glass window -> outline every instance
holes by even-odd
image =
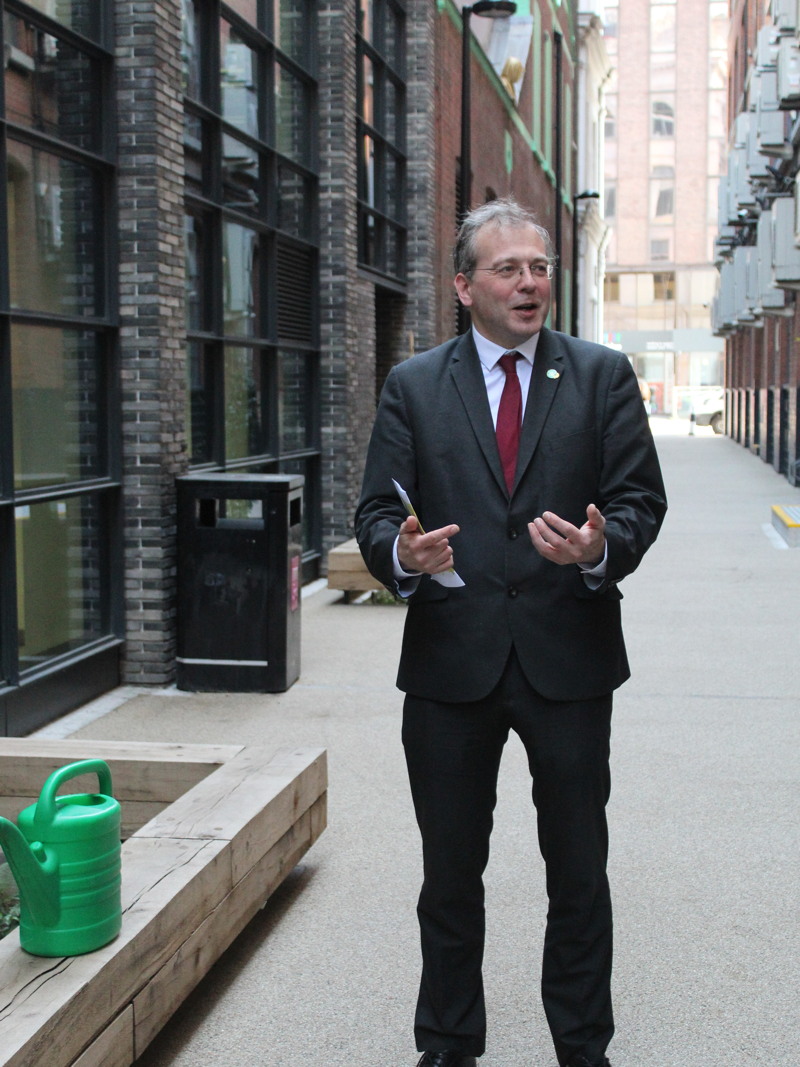
[[[184,69],[187,82],[220,89],[203,97],[203,114],[190,97],[184,132],[187,208],[186,250],[188,438],[192,464],[284,470],[282,451],[311,453],[319,444],[318,359],[318,177],[314,170],[317,121],[313,68],[317,5],[308,0],[234,0],[206,5],[197,0],[185,0]],[[288,345],[286,373],[281,380],[277,344]],[[306,501],[319,508],[319,487],[306,485]],[[300,386],[300,364],[306,377],[305,388]],[[318,481],[320,465],[309,464]],[[281,388],[287,393],[282,411]]]
[[[365,123],[374,127],[376,122],[374,103],[374,81],[373,64],[370,56],[364,55],[362,68],[361,101],[362,115]]]
[[[672,216],[674,211],[674,167],[666,165],[658,165],[653,167],[651,175],[651,216],[663,222],[666,216]]]
[[[213,376],[213,353],[209,346],[190,340],[187,349],[187,375],[189,391],[189,408],[187,416],[187,440],[189,447],[189,455],[192,463],[208,463],[213,457],[213,431],[214,423],[213,400],[215,391]]]
[[[654,299],[661,301],[673,301],[675,298],[675,272],[657,272],[653,274],[653,285]]]
[[[676,87],[676,57],[674,52],[670,53],[653,53],[650,58],[650,89],[655,92],[674,91]]]
[[[7,37],[5,75],[6,117],[10,122],[37,130],[88,150],[96,150],[99,140],[98,110],[95,101],[98,85],[96,66],[88,56],[11,13],[5,15]]]
[[[606,273],[604,281],[604,299],[606,303],[619,302],[620,296],[620,281],[619,274],[613,273]]]
[[[87,37],[97,40],[100,35],[102,11],[102,5],[94,0],[26,0],[30,7],[35,9],[75,31]]]
[[[98,448],[98,341],[93,333],[26,325],[11,325],[11,358],[15,488],[26,489],[73,482],[102,473]]]
[[[251,25],[256,26],[263,23],[263,0],[225,0],[226,5],[243,19],[249,22]]]
[[[403,80],[405,44],[405,15],[401,6],[389,0],[361,0],[359,31],[359,132],[358,143],[359,257],[363,264],[402,279],[405,271],[404,255],[405,239],[405,84]]]
[[[309,65],[311,44],[314,36],[310,26],[311,12],[309,8],[308,0],[273,0],[274,7],[273,24],[274,43],[281,51],[296,61]]]
[[[17,582],[17,603],[20,667],[22,671],[39,666],[46,659],[72,651],[104,635],[108,628],[107,613],[104,608],[107,578],[103,561],[106,530],[102,522],[98,502],[94,496],[72,497],[15,507]]]
[[[650,12],[650,38],[651,52],[674,52],[676,48],[676,9],[674,5],[661,4],[652,6]]]
[[[213,437],[214,425],[213,399],[216,391],[213,370],[213,351],[210,347],[198,342],[189,342],[187,349],[187,371],[189,400],[188,411],[187,439],[191,462],[197,464],[211,461],[214,457]]]
[[[652,135],[658,137],[673,137],[675,133],[674,110],[674,106],[672,102],[662,99],[653,100],[652,107]]]
[[[258,54],[245,42],[228,22],[220,20],[220,48],[221,64],[220,79],[222,99],[222,117],[242,132],[257,138],[260,133],[258,102]]]
[[[7,205],[9,240],[9,282],[12,307],[60,314],[93,315],[101,313],[101,287],[97,286],[96,272],[97,246],[96,215],[100,197],[96,173],[86,166],[9,138],[7,166]]]
[[[236,138],[227,134],[222,135],[222,170],[223,204],[228,208],[254,215],[260,215],[259,183],[259,154],[255,149]]]
[[[604,36],[607,38],[616,38],[618,31],[618,7],[615,5],[612,6],[607,4],[604,7],[604,12],[603,16],[604,22]]]
[[[278,229],[307,239],[311,238],[313,230],[313,187],[308,177],[296,170],[284,161],[280,161],[277,168],[278,174],[278,195],[276,224]]]
[[[309,405],[311,394],[311,385],[308,360],[304,352],[280,351],[280,446],[282,452],[305,449],[311,445],[310,434]]]
[[[184,155],[185,177],[188,191],[201,196],[207,183],[207,173],[208,155],[204,150],[205,128],[201,118],[187,111],[184,116]]]
[[[275,146],[278,151],[294,161],[308,165],[310,161],[309,154],[310,140],[307,135],[306,125],[308,113],[305,84],[279,64],[275,66],[275,103],[276,133]]]
[[[185,95],[196,100],[201,100],[201,74],[198,32],[198,17],[196,7],[196,0],[181,0],[182,20],[181,52],[183,72],[183,91]]]
[[[359,0],[358,23],[358,31],[367,41],[372,42],[374,39],[374,27],[373,0]]]
[[[206,229],[203,218],[188,213],[185,218],[185,282],[186,304],[186,325],[189,330],[203,330],[206,324],[207,310],[205,283]]]
[[[226,459],[230,462],[267,452],[266,428],[267,424],[266,397],[262,351],[253,348],[227,345],[225,349],[224,374]]]
[[[715,0],[709,4],[710,28],[710,48],[727,54],[729,25],[728,4],[727,0]]]
[[[258,284],[259,280],[258,241],[256,232],[239,224],[227,222],[223,226],[223,309],[225,334],[252,337],[258,334]]]

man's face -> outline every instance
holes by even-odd
[[[507,349],[512,349],[539,331],[546,321],[550,305],[551,283],[549,278],[536,276],[529,268],[533,265],[547,264],[547,254],[543,240],[533,226],[500,226],[488,224],[477,233],[475,269],[468,275],[459,272],[455,279],[455,286],[462,304],[470,309],[473,325],[486,338]],[[497,272],[505,267],[517,267],[507,279]]]

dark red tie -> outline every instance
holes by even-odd
[[[496,435],[499,453],[509,494],[513,490],[520,436],[522,413],[522,395],[515,363],[520,357],[518,352],[508,352],[500,358],[499,363],[506,375],[506,379],[499,406],[496,427]]]

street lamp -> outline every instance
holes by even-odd
[[[472,15],[495,19],[507,19],[516,12],[517,4],[511,0],[477,0],[474,4],[463,6],[461,11],[462,17],[462,65],[460,182],[458,212],[458,223],[460,224],[470,209],[471,203],[471,81],[470,48],[471,41],[470,20]],[[459,332],[466,327],[466,309],[459,303]]]
[[[593,190],[586,190],[573,196],[572,241],[572,261],[571,296],[571,330],[572,336],[578,336],[578,270],[580,261],[579,250],[579,234],[578,201],[600,198],[600,193]]]

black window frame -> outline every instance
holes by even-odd
[[[41,719],[42,711],[31,712],[32,699],[23,694],[29,684],[56,685],[53,679],[95,654],[96,674],[107,674],[110,669],[109,653],[121,645],[124,634],[122,568],[121,490],[121,414],[119,328],[116,130],[114,108],[113,0],[94,0],[89,8],[94,23],[90,37],[18,0],[3,0],[0,45],[6,46],[7,14],[20,18],[36,31],[56,39],[88,58],[92,71],[92,96],[101,103],[96,142],[89,149],[32,125],[9,120],[6,113],[6,78],[0,85],[0,157],[5,179],[0,185],[0,427],[9,428],[0,434],[0,734],[22,732]],[[95,305],[91,314],[11,305],[10,283],[7,181],[11,140],[58,160],[79,163],[94,176],[93,224]],[[14,416],[11,364],[11,329],[18,325],[56,330],[73,330],[96,337],[95,360],[97,375],[95,394],[97,471],[68,480],[47,482],[28,488],[15,485],[12,427]],[[26,667],[20,662],[17,609],[16,508],[76,500],[94,502],[102,534],[97,541],[98,572],[96,594],[101,632],[65,651],[46,653],[35,667]],[[72,700],[90,684],[79,678],[72,669]]]
[[[372,36],[366,37],[362,9],[358,6],[359,22],[356,38],[357,122],[358,263],[361,269],[395,285],[405,286],[407,279],[407,243],[406,64],[405,31],[407,16],[405,5],[399,0],[372,0]],[[371,122],[365,114],[365,93],[364,74],[365,60],[370,61],[373,78],[372,91],[373,113]],[[386,175],[389,167],[394,168],[397,178],[393,205],[388,198]],[[393,132],[387,129],[387,92],[394,92],[397,105],[393,110]],[[374,149],[374,175],[371,183],[364,150],[368,138]],[[390,24],[398,32],[389,34]]]
[[[185,114],[201,124],[200,181],[187,183],[185,212],[202,217],[207,236],[200,266],[201,303],[208,318],[199,326],[187,324],[187,362],[191,346],[199,346],[208,379],[209,399],[204,409],[212,421],[206,454],[190,456],[190,469],[285,473],[306,472],[303,579],[316,578],[322,553],[321,487],[314,484],[321,472],[319,270],[319,168],[316,133],[318,129],[317,4],[307,0],[301,17],[308,18],[305,57],[294,56],[277,47],[273,31],[274,4],[259,3],[255,25],[220,0],[196,5],[200,99],[184,97]],[[246,456],[229,456],[226,451],[225,352],[230,347],[249,348],[260,361],[263,447]],[[241,225],[257,236],[259,267],[256,297],[258,332],[254,335],[225,332],[223,305],[223,235],[226,222]],[[220,28],[222,18],[235,30],[238,37],[257,54],[259,94],[258,136],[240,129],[222,116]],[[281,443],[279,383],[281,352],[302,352],[312,367],[308,378],[313,384],[305,413],[310,430],[303,446],[284,450]],[[228,134],[258,159],[257,208],[242,210],[224,200],[222,147]],[[276,69],[289,74],[302,95],[301,128],[292,130],[292,154],[281,153],[275,102]],[[280,210],[292,188],[298,205],[281,217]],[[292,282],[291,256],[304,281],[302,292]]]

